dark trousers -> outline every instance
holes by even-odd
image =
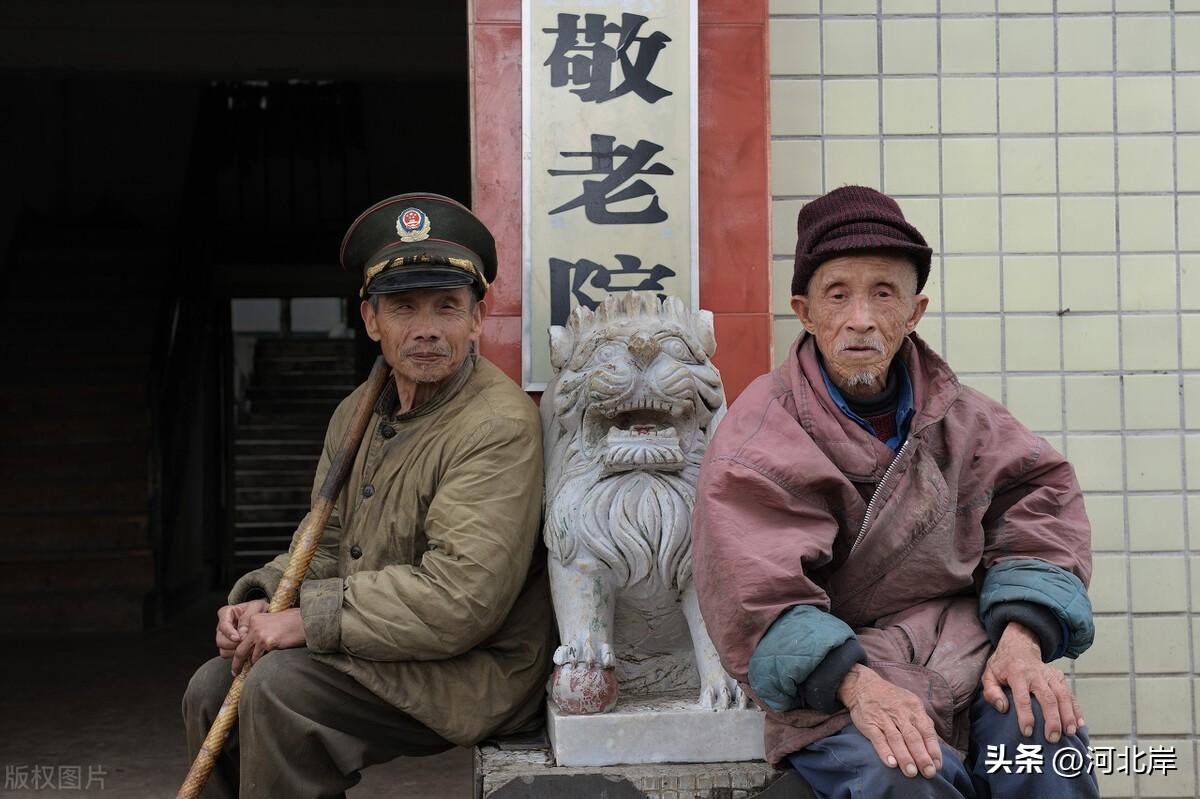
[[[1054,765],[1072,758],[1054,759],[1058,749],[1075,748],[1087,763],[1088,743],[1086,732],[1081,729],[1073,736],[1063,735],[1055,745],[1044,738],[1044,721],[1038,702],[1034,699],[1035,731],[1031,738],[1020,736],[1010,694],[1008,713],[1000,714],[979,695],[972,704],[970,751],[965,764],[952,749],[942,742],[942,770],[933,778],[907,777],[898,769],[883,765],[870,742],[852,724],[790,756],[791,762],[820,799],[1092,799],[1099,796],[1095,775],[1088,772],[1069,777],[1056,775]],[[1023,773],[1017,768],[1018,745],[1039,747],[1041,773]],[[1004,749],[994,749],[989,757],[988,745]]]
[[[342,797],[345,791],[360,781],[360,769],[404,755],[432,755],[452,748],[452,744],[421,723],[375,696],[351,677],[311,659],[306,648],[273,651],[262,657],[250,671],[239,704],[239,719],[206,785],[203,797]],[[190,756],[194,758],[231,684],[230,660],[217,657],[202,665],[192,677],[182,702]]]

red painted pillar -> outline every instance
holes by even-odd
[[[770,301],[770,202],[768,180],[769,118],[767,51],[768,0],[699,0],[699,146],[700,306],[714,312],[718,345],[716,364],[721,369],[728,399],[732,401],[752,379],[770,369],[771,318]],[[499,260],[498,278],[490,296],[490,317],[486,322],[481,351],[515,380],[520,381],[522,193],[521,146],[521,0],[472,0],[469,11],[472,143],[472,207],[496,235]]]
[[[470,0],[468,11],[470,73],[472,173],[472,208],[497,238],[498,276],[488,295],[489,317],[485,323],[480,351],[519,384],[521,380],[522,264],[522,209],[521,0]]]
[[[699,0],[699,254],[700,306],[714,312],[717,343],[715,362],[722,374],[727,399],[730,403],[753,379],[771,369],[770,202],[768,179],[769,127],[768,0]]]

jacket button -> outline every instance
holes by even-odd
[[[381,425],[380,432],[384,439],[389,439],[395,436],[396,432],[395,428],[389,425]]]
[[[357,559],[361,558],[362,554],[362,549],[357,545],[353,545],[350,549],[350,555],[353,559]]]
[[[374,489],[372,485],[368,484],[362,488],[362,495],[367,498],[370,498],[374,493]]]

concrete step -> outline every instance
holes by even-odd
[[[338,404],[338,399],[322,398],[291,397],[286,399],[265,399],[252,401],[249,403],[252,414],[264,414],[279,418],[283,417],[294,418],[323,418],[327,421],[332,415]]]
[[[281,413],[256,411],[252,411],[239,415],[238,422],[239,428],[243,425],[255,427],[280,424],[314,430],[320,430],[323,435],[329,423],[332,412],[317,412],[309,411]]]
[[[0,482],[0,507],[10,514],[67,513],[93,512],[111,514],[138,514],[146,512],[149,494],[148,480],[144,474],[139,477],[110,476],[98,481],[94,478],[74,480],[48,480],[27,475]]]
[[[135,443],[79,443],[63,438],[26,441],[24,446],[7,449],[0,457],[0,479],[5,479],[36,476],[44,480],[73,479],[95,479],[114,474],[145,474],[147,470],[147,451]]]
[[[235,507],[244,505],[253,506],[310,506],[312,482],[312,475],[310,474],[306,483],[301,485],[293,479],[290,485],[281,485],[277,482],[270,482],[266,485],[255,486],[247,485],[240,481],[236,481],[235,496]]]
[[[0,332],[0,363],[7,368],[48,366],[49,370],[70,376],[74,369],[101,366],[110,366],[133,371],[134,367],[146,368],[150,363],[151,349],[146,339],[150,335],[88,338],[75,341],[65,341],[60,338],[31,338],[9,332]]]
[[[269,438],[245,439],[240,429],[235,436],[235,454],[239,456],[253,456],[260,457],[270,455],[283,455],[313,457],[319,457],[323,447],[323,440],[318,437],[303,439],[275,439]]]
[[[154,327],[158,324],[157,314],[162,304],[161,298],[135,297],[125,300],[113,299],[100,303],[85,295],[56,297],[54,304],[54,315],[71,321],[70,329],[84,325],[101,336],[112,336],[124,332]],[[2,324],[15,328],[23,328],[38,336],[65,335],[65,329],[47,325],[46,311],[39,303],[30,303],[29,298],[5,294],[0,303],[0,311],[4,312]],[[85,292],[93,286],[90,280],[83,288]]]
[[[148,549],[134,550],[105,550],[75,553],[49,552],[6,552],[0,555],[0,596],[11,593],[59,591],[86,591],[109,590],[150,592],[154,587],[154,560],[152,551]]]
[[[287,544],[280,547],[265,545],[258,545],[235,551],[233,559],[234,570],[235,574],[241,574],[258,568],[270,561],[278,555],[287,551]]]
[[[288,357],[299,355],[315,355],[353,359],[355,350],[355,343],[353,339],[293,337],[283,338],[272,338],[264,337],[258,339],[255,347],[256,355],[269,358],[281,356]]]
[[[0,514],[0,552],[23,550],[33,552],[90,552],[100,550],[139,550],[148,546],[148,520],[146,514],[112,513],[48,513],[24,514],[6,513]]]
[[[314,442],[319,446],[323,443],[326,425],[255,424],[238,424],[235,437],[238,442],[275,441],[309,441]]]
[[[140,383],[119,384],[104,386],[81,384],[72,380],[66,384],[8,387],[0,396],[0,415],[11,414],[39,415],[52,414],[115,414],[123,412],[137,415],[138,409],[146,407],[147,397],[145,385]]]
[[[240,504],[235,507],[235,523],[268,523],[292,525],[293,529],[310,510],[310,504],[305,503],[275,504]]]
[[[303,517],[304,512],[297,516],[293,516],[283,520],[237,521],[234,526],[239,538],[243,533],[247,536],[284,536],[290,538]]]
[[[0,594],[6,613],[0,615],[0,635],[61,634],[79,632],[139,632],[143,630],[146,617],[146,593],[141,590],[84,590],[74,591]]]
[[[12,413],[0,416],[0,442],[10,446],[14,442],[23,446],[29,442],[48,440],[69,440],[79,444],[95,444],[109,442],[127,443],[141,447],[145,452],[149,439],[149,413],[142,416],[132,415],[127,410],[123,413],[109,409],[105,412],[57,414],[41,412],[39,408],[30,406],[24,413]]]
[[[6,372],[6,385],[21,388],[44,386],[63,386],[68,379],[74,384],[102,386],[139,384],[146,385],[149,364],[146,358],[111,358],[99,353],[73,353],[60,357],[59,353],[37,354],[25,349],[20,356],[9,358],[0,356],[0,368]]]
[[[319,455],[312,453],[302,455],[284,454],[268,454],[259,456],[251,455],[236,455],[235,464],[237,470],[272,471],[277,470],[288,472],[303,471],[307,469],[310,476],[318,463]]]
[[[332,402],[335,407],[337,403],[353,390],[353,386],[348,386],[336,384],[331,385],[320,381],[315,381],[310,379],[310,383],[283,386],[272,383],[268,383],[261,385],[252,385],[248,393],[248,398],[252,404],[260,400],[275,401],[289,401],[295,399],[315,400],[319,399]]]
[[[313,470],[309,468],[288,470],[236,469],[234,483],[236,490],[256,488],[293,489],[302,489],[306,491],[311,487],[313,479]]]
[[[344,391],[343,396],[350,393],[356,386],[355,377],[352,371],[348,369],[317,371],[310,371],[302,369],[290,370],[279,369],[260,376],[257,372],[252,380],[256,388],[289,388],[317,383],[326,388],[337,388]]]
[[[274,374],[295,372],[329,374],[342,373],[353,364],[353,358],[336,355],[318,354],[282,354],[267,356],[255,356],[255,374]]]

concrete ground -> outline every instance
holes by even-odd
[[[189,766],[180,712],[180,699],[194,668],[214,654],[215,611],[223,597],[215,595],[169,625],[140,634],[54,636],[43,631],[28,637],[0,639],[0,767],[0,797],[75,797],[90,793],[110,799],[139,799],[174,796]],[[348,793],[350,799],[471,797],[472,793],[472,750],[460,748],[426,759],[403,758],[365,770],[362,782]]]

